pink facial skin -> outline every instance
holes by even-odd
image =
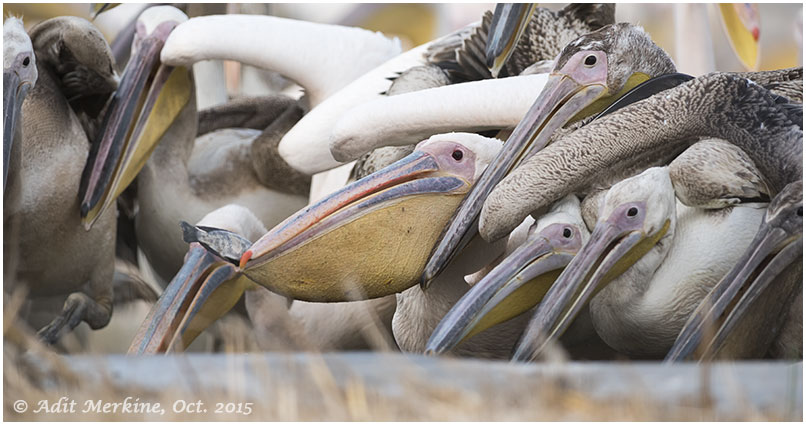
[[[606,86],[608,73],[607,58],[605,52],[599,51],[591,51],[587,50],[578,52],[572,56],[560,70],[553,72],[568,76],[581,85],[596,84],[600,84]]]

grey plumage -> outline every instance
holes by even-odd
[[[780,104],[771,92],[744,78],[718,73],[704,76],[625,108],[592,123],[546,147],[499,183],[487,199],[482,212],[480,228],[483,236],[489,240],[498,239],[516,227],[528,213],[546,206],[569,193],[582,191],[595,183],[607,183],[611,178],[612,171],[649,164],[660,159],[671,160],[679,149],[686,147],[701,137],[715,137],[730,141],[748,154],[765,177],[774,195],[788,183],[802,178],[802,116],[798,117],[786,104]]]

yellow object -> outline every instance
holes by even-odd
[[[338,302],[376,298],[403,291],[418,283],[427,260],[443,229],[463,198],[464,193],[452,194],[427,194],[411,196],[360,215],[348,223],[339,226],[265,262],[244,270],[248,277],[272,291],[301,301]]]
[[[731,46],[744,67],[749,70],[754,71],[758,70],[760,51],[759,45],[760,25],[758,6],[754,4],[740,4],[720,3],[719,8],[724,28]]]
[[[620,91],[612,95],[610,94],[606,94],[601,96],[574,116],[568,123],[573,123],[585,118],[599,113],[608,107],[621,97],[638,85],[646,81],[650,78],[647,74],[636,72],[631,75]]]

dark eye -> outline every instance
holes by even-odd
[[[630,217],[635,217],[638,213],[638,209],[635,207],[631,207],[627,212],[627,216]]]
[[[597,60],[596,56],[594,55],[590,55],[585,58],[584,63],[587,66],[592,66],[596,64]]]
[[[564,228],[563,231],[563,237],[568,238],[570,238],[573,234],[572,230],[569,228]]]
[[[796,212],[799,217],[802,217],[802,206],[798,208]]]
[[[29,57],[25,57],[22,63],[24,67],[27,67],[30,63],[30,59]]]
[[[452,158],[457,161],[458,161],[462,160],[463,156],[463,152],[461,150],[457,149],[458,150],[454,150],[452,154]]]

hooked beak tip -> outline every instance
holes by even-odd
[[[240,269],[244,269],[246,264],[251,258],[253,254],[252,250],[247,250],[242,256],[239,263],[239,267]]]

